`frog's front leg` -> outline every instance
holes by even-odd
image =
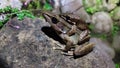
[[[67,32],[67,35],[71,36],[72,35],[76,33],[77,31],[77,26],[75,25],[73,25],[71,29]]]
[[[67,34],[62,33],[61,35],[60,33],[60,37],[64,40],[66,44],[64,46],[62,45],[57,45],[57,47],[54,47],[54,49],[61,50],[65,52],[68,52],[73,46],[73,42]]]
[[[67,49],[69,48],[68,46],[67,48],[66,50],[66,47],[67,46],[57,44],[57,46],[55,47],[53,47],[53,49],[58,50],[62,50],[61,54],[68,55],[69,56],[73,56],[73,51],[68,51]]]

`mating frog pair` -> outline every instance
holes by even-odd
[[[79,16],[72,14],[54,14],[50,12],[42,12],[43,15],[45,19],[51,26],[56,32],[58,36],[62,38],[65,43],[65,47],[63,44],[63,46],[61,45],[60,47],[60,45],[54,48],[54,49],[58,49],[62,50],[65,55],[80,56],[82,56],[89,53],[89,52],[93,50],[94,44],[90,43],[89,42],[90,36],[90,32],[87,24],[83,21],[79,19]]]

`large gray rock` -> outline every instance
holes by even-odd
[[[32,20],[27,18],[26,18],[22,21],[18,21],[15,17],[13,20],[9,21],[9,23],[4,26],[0,31],[0,63],[1,61],[0,65],[3,65],[4,68],[115,68],[114,64],[110,56],[104,51],[103,51],[95,46],[94,50],[88,54],[82,57],[75,59],[74,58],[70,56],[66,56],[61,54],[61,51],[57,50],[53,50],[53,46],[55,46],[54,42],[57,42],[50,38],[45,34],[47,34],[57,40],[60,39],[55,37],[56,36],[54,33],[50,27],[49,29],[49,24],[39,19]],[[14,27],[16,26],[19,26],[19,28]],[[54,34],[54,36],[52,35]]]
[[[87,23],[91,22],[91,20],[90,16],[84,9],[82,2],[82,0],[54,0],[55,2],[54,8],[55,6],[55,8],[53,12],[59,13],[57,12],[61,11],[61,13],[72,13],[78,15],[82,21],[83,20],[87,22]],[[60,9],[60,10],[59,11],[59,9]]]
[[[95,44],[96,44],[96,48],[100,50],[101,51],[104,51],[101,53],[105,53],[104,52],[108,54],[110,57],[114,58],[115,56],[115,52],[113,48],[112,48],[110,43],[106,40],[105,40],[98,38],[92,37],[94,38],[89,39],[91,40],[89,41]],[[101,49],[102,49],[103,50],[101,50]]]
[[[22,4],[20,0],[0,0],[0,9],[2,9],[8,6],[11,6],[12,8],[16,8],[20,10],[21,10]]]
[[[113,38],[112,47],[116,50],[114,51],[120,52],[120,32],[118,32]]]
[[[107,33],[111,32],[113,24],[113,21],[110,16],[107,12],[102,12],[104,11],[100,12],[97,12],[92,15],[92,22],[91,22],[94,26],[94,30],[93,28],[94,32],[99,33]]]

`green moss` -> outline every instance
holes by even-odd
[[[3,14],[5,14],[6,17],[4,18],[6,19],[0,20],[0,27],[1,27],[10,19],[16,16],[19,20],[23,20],[25,17],[34,18],[35,18],[31,12],[27,10],[22,10],[20,11],[16,8],[12,8],[9,6],[5,7],[7,8],[0,9],[0,13]]]

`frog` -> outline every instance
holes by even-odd
[[[49,11],[45,12],[42,12],[42,14],[45,19],[51,26],[55,31],[60,38],[62,38],[62,39],[65,43],[65,45],[59,45],[53,48],[56,50],[62,50],[62,54],[76,57],[83,56],[89,53],[93,50],[94,46],[94,44],[89,42],[90,38],[90,31],[88,27],[87,23],[86,23],[80,19],[79,20],[79,16],[73,14],[67,13],[69,14],[55,14],[51,12],[47,12]]]

